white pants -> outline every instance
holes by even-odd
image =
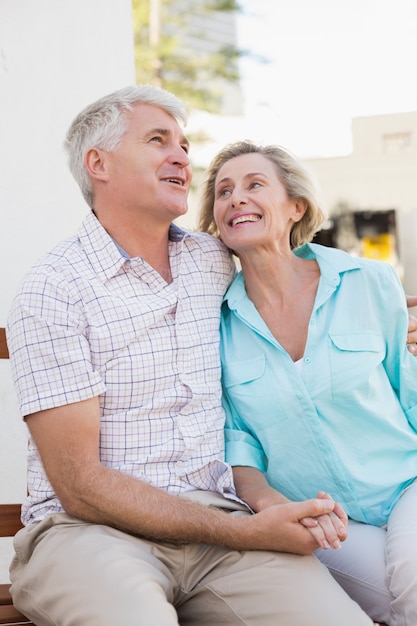
[[[417,483],[415,482],[404,493],[391,513],[386,530],[382,528],[350,521],[348,537],[339,551],[319,549],[315,554],[328,568],[334,577],[350,596],[377,622],[383,622],[392,626],[417,626]]]

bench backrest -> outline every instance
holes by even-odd
[[[0,359],[7,359],[9,358],[9,354],[6,339],[6,335],[5,328],[0,327]]]

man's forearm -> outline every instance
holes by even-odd
[[[308,515],[315,516],[327,513],[334,506],[332,502],[316,499],[301,503],[289,503],[272,506],[258,514],[237,516],[228,513],[220,509],[209,507],[167,493],[143,482],[110,469],[104,467],[102,476],[97,476],[81,497],[81,493],[65,507],[69,514],[91,522],[109,525],[131,534],[158,541],[167,541],[175,543],[204,543],[239,550],[267,550],[289,552],[300,554],[311,554],[318,545],[299,521]]]

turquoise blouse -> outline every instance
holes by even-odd
[[[326,491],[342,504],[352,519],[376,525],[385,524],[392,509],[404,490],[417,477],[417,359],[405,348],[408,316],[403,288],[395,271],[389,264],[353,257],[342,251],[310,243],[294,251],[300,257],[317,259],[321,274],[317,294],[310,320],[305,351],[301,363],[295,364],[269,331],[253,304],[247,297],[242,273],[238,274],[226,293],[222,307],[221,334],[224,404],[226,412],[226,457],[229,464],[255,467],[264,472],[270,484],[292,500],[297,501],[316,496],[319,490]]]

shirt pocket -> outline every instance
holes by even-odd
[[[264,356],[260,356],[249,360],[236,362],[223,365],[222,373],[224,386],[228,389],[229,388],[242,385],[243,386],[259,380],[265,374],[266,361]]]
[[[334,402],[344,402],[369,398],[372,394],[378,373],[377,371],[385,357],[385,342],[382,335],[373,331],[368,331],[341,333],[329,331],[330,351],[330,373],[332,398]]]
[[[265,399],[265,383],[264,378],[266,367],[266,358],[262,355],[252,359],[235,362],[230,362],[222,367],[222,381],[225,392],[234,408],[244,421],[248,416],[255,417],[254,412],[259,413],[254,408],[260,408],[260,405],[264,405]]]

